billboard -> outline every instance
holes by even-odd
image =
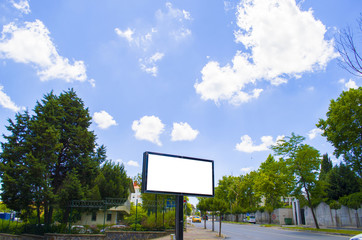
[[[201,196],[211,197],[214,196],[214,161],[210,160],[188,157],[166,154],[150,152],[145,152],[143,158],[142,185],[142,192],[147,193],[156,193],[178,195]]]

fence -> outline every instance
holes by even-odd
[[[101,233],[107,230],[138,231],[162,231],[175,228],[175,203],[174,198],[157,197],[153,200],[144,200],[139,204],[137,200],[135,205],[131,204],[127,199],[119,199],[89,200],[82,200],[72,201],[69,206],[69,218],[67,223],[61,224],[44,225],[39,223],[35,224],[37,218],[30,219],[26,222],[5,220],[0,219],[0,233],[25,234],[30,234],[43,235],[46,233],[95,233],[93,234]],[[92,221],[93,216],[98,216],[98,221]],[[116,225],[119,227],[113,229],[111,225]],[[76,229],[75,225],[81,225]]]

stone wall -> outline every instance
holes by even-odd
[[[149,239],[156,238],[168,235],[175,231],[157,232],[145,232],[123,231],[110,231],[105,234],[51,234],[49,233],[42,236],[26,234],[22,235],[16,235],[6,234],[0,233],[0,240],[119,240],[117,239],[128,240]]]
[[[271,223],[274,224],[280,224],[284,225],[285,223],[285,218],[293,218],[293,213],[291,208],[281,208],[273,211],[271,215]],[[254,214],[250,214],[254,216],[255,216],[256,222],[259,223],[268,223],[269,219],[269,215],[268,212],[262,212],[258,211]],[[228,221],[237,222],[242,222],[244,218],[247,218],[246,214],[227,214],[229,215],[225,215],[224,220]]]
[[[346,226],[351,227],[355,227],[357,226],[356,210],[347,208],[346,206],[342,206],[339,210],[330,209],[329,205],[323,202],[314,209],[319,226],[341,227]],[[314,226],[314,222],[311,210],[309,207],[305,206],[304,208],[305,214],[305,221],[306,225]],[[362,224],[362,208],[359,208],[357,211],[358,212],[359,222],[360,228]]]
[[[125,231],[121,231],[119,232],[106,232],[107,236],[105,240],[118,240],[120,239],[125,240],[129,240],[148,239],[158,238],[160,237],[171,234],[171,232],[136,232],[128,231],[130,232]]]

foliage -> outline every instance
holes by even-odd
[[[329,171],[333,168],[333,166],[332,162],[329,157],[327,153],[322,156],[321,168],[320,169],[319,180],[324,180]]]
[[[129,187],[131,183],[131,179],[129,179],[124,168],[124,164],[115,164],[114,162],[107,160],[103,164],[98,175],[95,180],[95,185],[92,190],[93,194],[96,193],[95,198],[99,194],[100,199],[111,198],[120,198],[127,199],[129,195]]]
[[[301,136],[295,135],[293,132],[291,137],[286,137],[283,139],[278,141],[275,145],[271,147],[275,154],[283,157],[290,171],[294,174],[296,181],[295,189],[294,194],[300,193],[304,191],[307,197],[309,207],[311,208],[316,228],[319,228],[318,222],[314,212],[313,207],[311,196],[311,192],[316,189],[317,183],[317,179],[319,167],[321,162],[319,158],[319,151],[312,147],[308,145],[302,143],[305,138]]]
[[[362,192],[357,192],[352,194],[351,194],[347,196],[341,197],[339,200],[339,202],[343,205],[356,210],[361,207],[362,203]]]
[[[331,209],[336,209],[334,210],[340,209],[342,205],[337,201],[331,201],[329,205]]]
[[[326,137],[329,142],[335,147],[334,153],[336,157],[343,156],[345,163],[353,169],[362,178],[362,106],[362,86],[357,89],[351,89],[342,93],[337,100],[331,100],[326,120],[320,119],[317,125],[323,131],[322,135]]]
[[[255,187],[258,192],[264,197],[264,208],[269,214],[269,223],[271,223],[271,214],[273,210],[282,206],[282,197],[288,196],[292,188],[293,184],[293,175],[289,173],[285,162],[282,158],[277,162],[272,155],[269,155],[265,162],[260,165],[258,173],[259,174],[255,181]]]
[[[360,190],[359,183],[359,179],[353,171],[347,166],[341,163],[339,166],[336,166],[327,174],[326,179],[326,188],[325,190],[327,195],[330,200],[337,200],[342,197],[359,191]]]
[[[29,215],[29,211],[23,211],[35,207],[37,211],[38,224],[39,222],[42,208],[46,225],[51,223],[54,208],[64,196],[64,192],[68,187],[65,183],[71,177],[77,179],[83,188],[77,195],[67,195],[72,199],[78,199],[83,196],[80,192],[89,190],[98,174],[99,166],[105,159],[105,154],[102,147],[97,149],[94,132],[88,130],[91,123],[91,117],[88,110],[81,99],[77,97],[76,93],[71,89],[57,96],[52,92],[44,96],[43,100],[37,103],[32,116],[27,112],[16,114],[15,121],[9,119],[9,124],[6,128],[10,134],[2,137],[6,140],[1,143],[2,152],[0,154],[0,175],[2,179],[2,187],[1,198],[8,207],[16,211],[23,212],[23,220]],[[58,206],[64,207],[64,203]],[[77,176],[68,176],[72,174]]]
[[[136,205],[134,205],[133,203],[131,204],[130,215],[125,217],[125,222],[129,225],[136,223],[139,224],[147,218],[147,211],[139,204],[136,210]],[[137,215],[136,213],[137,210]]]

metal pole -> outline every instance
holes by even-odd
[[[176,240],[183,240],[183,197],[182,195],[180,196],[176,196]]]
[[[71,204],[69,218],[68,222],[69,220],[69,235],[71,232],[71,224],[72,210],[72,202]]]
[[[163,228],[165,231],[165,224],[164,220],[166,219],[164,219],[165,209],[165,200],[164,198],[163,205]]]
[[[135,231],[137,231],[137,211],[138,203],[138,199],[136,199],[136,212],[135,225]]]
[[[187,200],[185,197],[185,206],[184,204],[185,210],[185,214],[187,214]],[[187,220],[186,218],[185,228],[185,232],[187,232]]]
[[[155,194],[155,204],[156,202],[155,209],[156,209],[155,214],[155,224],[157,230],[157,210],[158,212],[157,203],[158,205],[157,200],[157,194]]]

